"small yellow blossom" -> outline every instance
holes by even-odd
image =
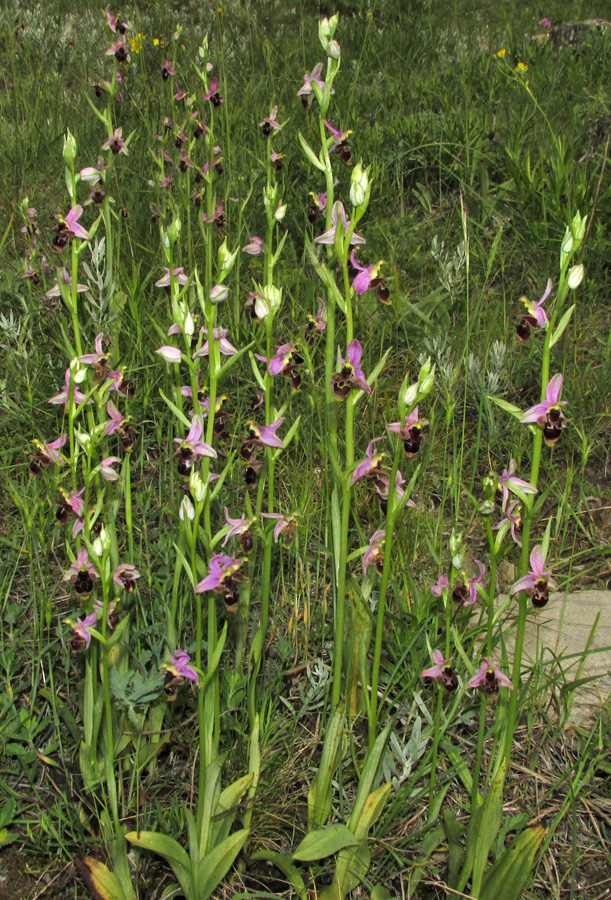
[[[516,67],[515,66],[514,72],[519,75],[525,74],[528,70],[528,65],[522,62],[519,62]]]
[[[135,37],[129,37],[131,52],[137,54],[141,52],[144,42],[145,36],[139,32]]]
[[[498,51],[496,55],[500,58],[504,58],[506,54],[506,49],[504,48]]]
[[[159,46],[160,42],[159,38],[154,38],[153,41],[153,45],[155,46]]]

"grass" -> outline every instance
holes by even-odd
[[[113,648],[93,640],[93,656],[71,651],[68,620],[90,611],[62,577],[77,546],[54,516],[62,495],[83,483],[77,464],[35,479],[28,469],[33,437],[47,443],[70,425],[47,400],[58,391],[78,340],[62,298],[49,298],[57,264],[70,264],[70,248],[59,258],[52,247],[56,217],[69,209],[62,151],[67,128],[78,140],[77,169],[95,164],[106,135],[97,114],[107,107],[91,88],[112,71],[106,18],[96,4],[58,0],[23,9],[8,2],[0,13],[0,43],[6,63],[0,86],[0,136],[6,161],[0,176],[0,341],[5,359],[0,377],[2,600],[0,611],[0,657],[6,688],[0,703],[0,787],[7,818],[0,863],[29,868],[12,897],[86,897],[71,862],[78,857],[102,858],[116,871],[133,864],[137,897],[163,896],[170,868],[150,853],[122,856],[113,840],[136,829],[155,830],[184,843],[190,808],[197,817],[207,775],[199,773],[204,748],[222,767],[222,787],[256,771],[255,783],[245,791],[235,826],[250,828],[248,841],[217,892],[220,897],[299,896],[299,887],[269,853],[289,858],[308,833],[308,794],[333,730],[330,698],[337,685],[360,712],[339,740],[329,797],[329,823],[349,823],[379,730],[392,723],[377,779],[394,786],[369,837],[370,861],[353,896],[446,897],[449,849],[468,842],[467,826],[492,780],[509,700],[487,705],[465,689],[487,638],[486,607],[445,606],[428,589],[450,566],[452,534],[464,535],[465,577],[474,575],[478,558],[490,565],[486,523],[478,512],[484,477],[515,459],[525,479],[535,454],[531,434],[489,398],[527,409],[540,400],[541,337],[515,341],[522,295],[535,300],[557,272],[560,243],[577,210],[589,219],[579,258],[587,268],[571,322],[553,350],[552,373],[562,371],[568,423],[557,446],[543,451],[532,543],[550,542],[549,559],[561,591],[608,580],[608,450],[611,347],[607,334],[610,238],[608,24],[567,32],[560,25],[608,15],[606,4],[554,2],[541,11],[502,2],[486,13],[475,3],[344,2],[338,12],[342,60],[328,117],[350,135],[351,164],[333,161],[336,195],[348,203],[354,162],[370,166],[371,199],[357,230],[368,238],[358,260],[382,260],[391,303],[382,306],[370,290],[353,304],[353,333],[338,310],[331,364],[346,353],[349,333],[361,340],[366,374],[388,353],[373,392],[355,407],[353,426],[341,416],[336,451],[347,466],[397,417],[397,398],[405,375],[413,382],[428,356],[436,366],[435,387],[419,404],[429,423],[416,459],[400,463],[416,505],[397,520],[390,557],[381,655],[373,644],[381,614],[380,581],[362,580],[362,554],[381,519],[373,482],[362,480],[342,495],[334,468],[323,338],[311,348],[304,341],[306,323],[325,291],[308,257],[305,242],[326,229],[306,220],[311,197],[326,186],[298,146],[297,132],[318,149],[318,116],[295,96],[320,55],[318,20],[337,11],[314,3],[135,4],[120,10],[143,45],[132,56],[114,113],[130,151],[117,157],[107,182],[110,228],[96,260],[83,252],[77,277],[99,287],[79,300],[83,352],[91,352],[98,331],[111,340],[111,367],[125,366],[136,396],[116,400],[137,431],[131,459],[109,438],[104,454],[121,456],[119,483],[86,475],[112,546],[111,561],[135,563],[141,577],[119,603],[130,623]],[[547,830],[525,891],[527,896],[603,898],[609,890],[608,709],[589,727],[564,729],[572,694],[551,663],[522,672],[511,768],[505,784],[503,825],[491,839],[490,866],[513,835],[540,820]],[[185,493],[173,450],[185,431],[159,394],[178,404],[187,370],[164,365],[155,354],[177,314],[167,293],[155,286],[165,264],[198,271],[208,290],[223,238],[233,250],[266,233],[282,251],[273,277],[284,295],[269,334],[241,309],[250,291],[268,276],[261,258],[238,253],[218,315],[233,345],[259,352],[298,339],[305,360],[301,392],[262,373],[269,405],[252,412],[256,375],[246,352],[217,385],[229,413],[212,468],[226,475],[219,498],[202,500],[200,530],[177,517]],[[173,189],[162,191],[155,156],[166,117],[186,116],[174,100],[175,86],[204,95],[193,66],[205,36],[225,101],[214,114],[214,139],[223,149],[223,173],[214,175],[215,202],[224,202],[227,226],[199,228],[202,207],[192,205],[193,176],[174,174]],[[249,508],[300,513],[295,541],[274,543],[261,524],[236,614],[190,587],[207,574],[214,532]],[[240,460],[247,420],[271,422],[274,399],[284,435],[301,416],[293,443],[274,461],[269,450],[258,489],[245,491]],[[220,666],[199,698],[188,680],[167,703],[162,688],[169,652],[180,646],[207,671],[217,643],[226,640]],[[450,634],[461,687],[444,698],[418,675]],[[28,205],[37,209],[38,247],[51,267],[37,285],[24,278],[28,237],[20,231]],[[297,865],[308,891],[328,887],[340,852]],[[270,174],[260,123],[276,103],[283,126],[270,145],[284,156],[281,172]],[[288,211],[270,230],[261,192],[273,182]],[[491,634],[495,661],[505,663],[505,630],[518,618],[515,604]],[[175,214],[183,225],[170,262],[162,240]],[[371,729],[371,669],[379,666],[378,728]],[[516,580],[520,552],[508,538],[497,560],[513,565]],[[341,685],[332,670],[340,639],[345,653]],[[167,58],[179,72],[165,84],[158,73]],[[346,595],[345,629],[337,629],[338,596]],[[83,413],[79,427],[92,433],[94,411]],[[85,533],[89,546],[100,534],[88,518]],[[98,210],[89,205],[81,219],[90,229]],[[341,286],[342,266],[322,253]],[[88,691],[99,697],[99,714],[87,708]],[[552,39],[537,22],[545,14],[553,24]],[[151,221],[153,203],[162,206],[161,222]],[[105,422],[107,394],[94,416]]]

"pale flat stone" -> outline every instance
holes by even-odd
[[[611,591],[586,590],[581,592],[568,594],[556,593],[551,595],[548,603],[539,614],[531,606],[528,616],[524,643],[523,668],[534,664],[537,659],[542,662],[547,673],[555,658],[560,658],[556,664],[561,668],[565,678],[558,685],[558,693],[563,684],[591,677],[596,679],[575,689],[570,721],[576,724],[584,724],[596,715],[604,703],[608,702],[611,696]],[[513,654],[515,625],[507,640],[509,656]],[[599,620],[589,646],[589,652],[584,654],[599,614]]]

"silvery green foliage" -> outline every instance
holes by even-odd
[[[444,241],[439,242],[436,234],[431,241],[431,254],[439,266],[438,278],[442,287],[453,297],[459,292],[464,282],[466,258],[465,253],[465,244],[461,241],[457,246],[453,253],[445,249]]]
[[[299,687],[301,705],[298,709],[287,699],[281,695],[280,699],[297,720],[310,711],[321,708],[326,704],[328,690],[327,690],[332,671],[330,666],[323,662],[322,658],[317,658],[313,663],[308,665],[306,671],[308,683],[307,687],[300,683]]]
[[[456,385],[459,374],[459,369],[456,363],[451,349],[446,346],[446,337],[437,335],[431,338],[427,337],[424,341],[426,352],[421,353],[419,357],[419,363],[422,367],[426,362],[429,356],[435,361],[440,381],[448,393],[452,393]]]
[[[507,348],[503,341],[498,340],[493,343],[490,352],[487,367],[484,374],[481,360],[474,353],[470,353],[467,362],[467,369],[470,385],[476,390],[484,389],[489,396],[500,396],[505,392],[508,380],[507,375],[506,362]]]
[[[83,268],[86,274],[91,289],[85,293],[88,312],[97,330],[101,330],[111,322],[114,317],[109,313],[110,302],[115,290],[115,286],[110,273],[106,271],[106,242],[104,236],[100,239],[96,239],[91,249],[90,259],[91,265],[83,262]]]
[[[384,780],[392,780],[395,791],[409,776],[414,766],[425,752],[429,739],[429,730],[423,737],[422,730],[422,719],[419,715],[413,721],[409,739],[405,743],[401,742],[394,731],[391,735],[382,762],[382,769]]]

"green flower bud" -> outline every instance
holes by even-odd
[[[227,273],[232,269],[237,255],[237,250],[232,253],[228,250],[227,243],[227,239],[225,239],[218,249],[218,263],[220,271]]]
[[[68,129],[65,136],[63,147],[63,159],[72,170],[77,151],[77,145],[74,137]]]
[[[326,50],[327,56],[334,60],[339,60],[341,53],[340,46],[336,40],[330,40],[326,46]]]

